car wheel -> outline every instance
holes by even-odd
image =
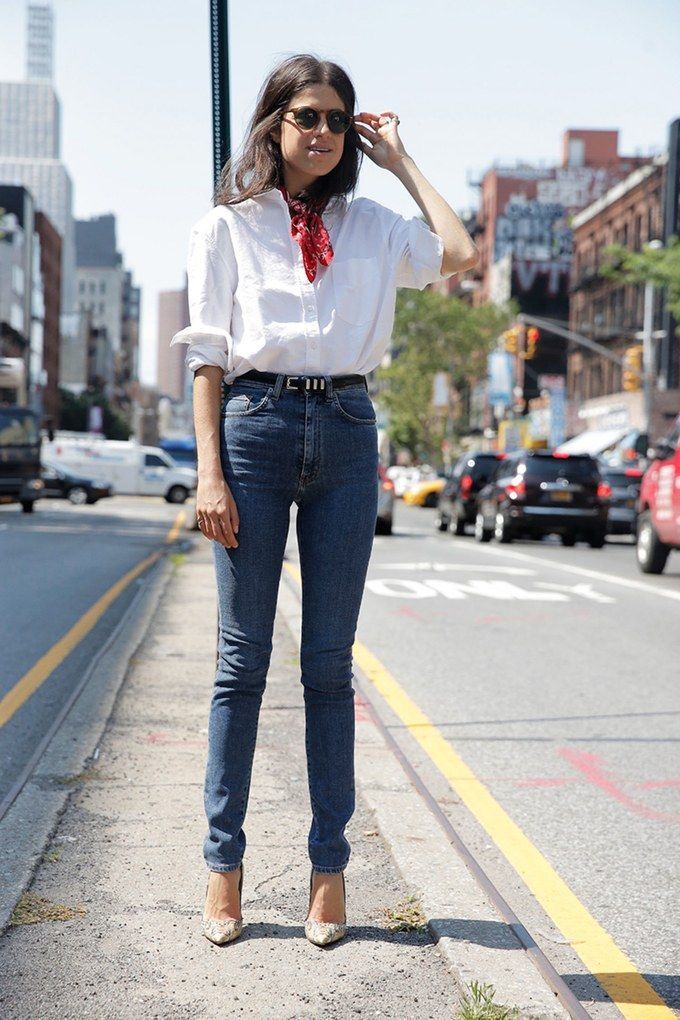
[[[22,508],[22,512],[27,513],[32,513],[34,510],[34,501],[22,501],[21,504]]]
[[[575,545],[576,541],[575,535],[571,533],[561,534],[560,538],[562,545],[566,547],[572,547]]]
[[[392,535],[393,523],[392,518],[387,519],[383,518],[377,518],[375,532],[378,535]]]
[[[643,573],[658,574],[663,573],[671,548],[660,541],[653,525],[650,512],[645,510],[638,518],[638,523],[636,547],[636,553],[639,566]]]
[[[463,536],[465,533],[465,524],[464,520],[460,518],[456,513],[452,517],[450,526],[453,533],[457,536]]]
[[[509,544],[512,540],[512,535],[510,534],[507,520],[502,513],[497,513],[494,531],[494,536],[499,543],[504,544]]]
[[[476,541],[482,543],[489,543],[493,535],[492,529],[485,528],[483,514],[482,516],[481,512],[477,514],[475,521],[474,536]]]
[[[450,520],[447,515],[445,515],[440,512],[437,516],[435,522],[436,527],[439,531],[444,532],[448,531],[450,524]]]
[[[81,486],[74,486],[69,491],[67,497],[72,504],[77,505],[84,505],[87,501],[87,492],[85,488]]]
[[[188,497],[188,491],[184,486],[178,485],[173,485],[168,491],[164,499],[169,503],[178,504],[184,503]]]
[[[592,548],[596,549],[600,549],[604,547],[605,543],[605,535],[606,534],[602,533],[591,535],[588,539],[588,545]]]

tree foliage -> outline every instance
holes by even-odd
[[[103,427],[103,433],[107,439],[127,440],[131,434],[131,430],[127,421],[119,412],[112,408],[106,396],[100,391],[91,388],[77,396],[70,391],[60,387],[59,391],[61,404],[60,423],[60,428],[64,430],[84,432],[88,431],[88,423],[89,407],[94,406],[102,407]]]
[[[496,344],[498,335],[508,325],[511,309],[485,305],[474,308],[459,299],[433,291],[408,288],[398,290],[392,344],[392,363],[378,370],[378,379],[384,384],[379,397],[389,413],[389,437],[394,446],[407,448],[415,458],[438,461],[441,457],[441,444],[447,429],[447,418],[432,407],[433,380],[437,373],[448,372],[451,387],[459,392],[486,375],[487,356]]]
[[[647,246],[640,252],[632,251],[620,245],[610,245],[605,248],[603,254],[607,260],[601,267],[601,272],[604,277],[626,283],[651,283],[660,288],[666,288],[668,304],[675,320],[680,322],[680,238],[673,236],[665,247],[656,250]]]

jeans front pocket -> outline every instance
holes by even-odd
[[[229,418],[251,416],[267,407],[273,392],[273,386],[263,393],[261,388],[238,386],[238,383],[234,383],[225,398],[221,410],[221,418]]]
[[[376,425],[376,415],[374,405],[368,392],[363,385],[339,388],[333,390],[333,404],[344,418],[356,424],[371,425]]]

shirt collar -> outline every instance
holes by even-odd
[[[343,194],[332,196],[329,201],[323,215],[345,208],[347,204],[347,197]],[[259,194],[256,198],[274,195],[280,203],[287,205],[283,196],[278,187],[274,187]]]

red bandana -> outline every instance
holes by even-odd
[[[287,203],[291,214],[291,235],[298,243],[301,249],[305,271],[310,282],[314,281],[317,271],[317,262],[325,266],[329,265],[333,258],[333,249],[329,235],[321,217],[312,204],[296,198],[290,198],[284,185],[280,185],[279,189]]]

